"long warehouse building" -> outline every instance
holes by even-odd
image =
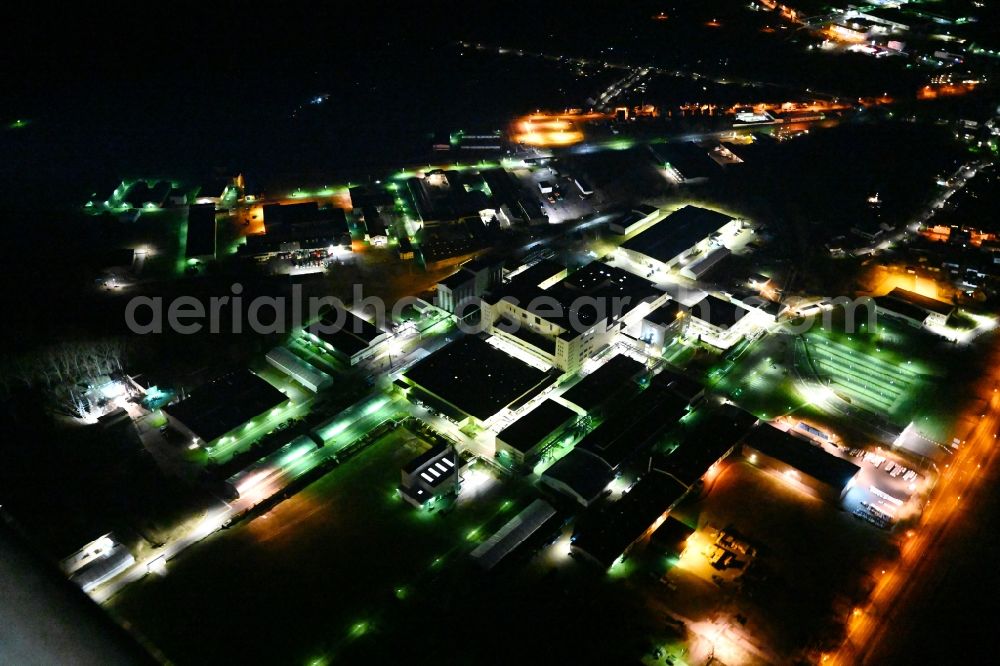
[[[471,552],[471,556],[482,567],[487,570],[491,569],[523,543],[557,513],[548,502],[540,499],[536,500],[506,524],[488,539]]]

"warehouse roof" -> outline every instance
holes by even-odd
[[[307,331],[321,340],[328,343],[341,353],[351,356],[369,347],[383,332],[371,323],[344,308],[336,308],[326,311],[320,321],[309,326]]]
[[[747,314],[750,310],[713,295],[709,295],[689,308],[692,316],[709,323],[717,328],[728,329],[734,325]]]
[[[576,412],[548,398],[540,405],[515,421],[497,434],[496,438],[520,452],[525,453],[529,451],[576,416]]]
[[[591,522],[582,524],[579,530],[574,536],[574,547],[581,550],[607,568],[684,496],[688,489],[667,475],[654,471],[647,474],[627,493],[618,501],[612,504]]]
[[[216,244],[215,209],[213,204],[190,206],[188,214],[185,254],[189,258],[211,255],[215,254]]]
[[[694,429],[690,430],[675,449],[668,454],[654,457],[653,465],[657,469],[665,472],[682,483],[689,486],[702,477],[710,467],[724,456],[747,434],[757,421],[757,417],[732,405],[724,405],[710,412],[709,418],[702,421]]]
[[[656,325],[668,327],[675,323],[681,314],[682,311],[680,303],[676,300],[670,299],[660,307],[652,311],[644,317],[644,320]]]
[[[821,448],[809,442],[766,424],[760,424],[746,436],[744,443],[766,455],[784,462],[803,473],[838,489],[842,490],[858,472],[860,468],[851,462],[828,453]]]
[[[551,322],[575,336],[583,332],[575,329],[590,326],[597,322],[600,314],[618,319],[643,303],[664,295],[652,282],[616,267],[599,262],[591,262],[557,283],[544,290],[517,278],[491,293],[485,300],[492,305],[506,299],[547,321]]]
[[[585,452],[574,449],[556,462],[542,474],[542,480],[561,488],[569,489],[578,500],[586,506],[597,499],[607,486],[614,476],[612,470],[601,460]]]
[[[925,296],[921,294],[896,287],[884,297],[877,299],[879,306],[883,305],[883,298],[887,298],[893,301],[904,303],[920,309],[926,313],[934,313],[945,316],[949,316],[956,309],[953,304],[943,301]],[[891,306],[887,309],[892,309]]]
[[[288,399],[286,395],[258,376],[245,368],[222,376],[193,390],[182,401],[164,408],[165,412],[182,423],[205,442],[210,442],[257,416],[283,403]]]
[[[510,281],[520,284],[528,285],[536,287],[562,272],[566,271],[566,267],[552,260],[541,260],[513,276]]]
[[[579,442],[577,448],[584,450],[601,459],[613,469],[618,468],[642,449],[652,444],[655,439],[673,425],[686,413],[688,405],[686,400],[668,390],[651,386],[629,402],[628,406],[615,412]]]
[[[616,396],[618,391],[629,388],[637,390],[634,379],[640,375],[645,369],[642,364],[623,354],[618,354],[596,370],[583,378],[574,386],[562,394],[562,399],[580,407],[586,411],[590,411]]]
[[[634,251],[667,264],[699,242],[717,232],[734,219],[727,215],[700,207],[688,205],[679,209],[622,244],[623,249]]]
[[[508,522],[489,538],[472,551],[471,555],[484,569],[491,569],[534,533],[556,513],[553,507],[547,502],[537,498],[535,501]]]
[[[545,382],[554,381],[554,377],[523,363],[477,337],[466,336],[449,344],[423,359],[406,371],[404,376],[412,383],[453,405],[467,414],[484,421]]]

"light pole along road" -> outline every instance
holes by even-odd
[[[990,373],[979,381],[978,399],[968,410],[963,421],[972,420],[976,422],[961,448],[942,471],[937,486],[917,528],[903,536],[898,561],[875,572],[876,583],[865,607],[855,609],[849,619],[846,638],[838,650],[822,656],[822,662],[828,664],[866,664],[880,641],[892,639],[891,630],[897,615],[906,610],[905,600],[924,581],[932,579],[927,574],[940,565],[952,538],[959,529],[962,520],[976,520],[974,512],[961,513],[964,506],[974,506],[970,496],[981,490],[990,491],[977,481],[988,476],[987,472],[996,461],[997,435],[1000,424],[1000,340],[994,339],[984,366]]]

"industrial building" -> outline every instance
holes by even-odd
[[[654,206],[642,204],[623,214],[609,223],[609,229],[613,232],[622,235],[630,235],[638,231],[651,222],[660,214],[660,210]]]
[[[414,259],[415,254],[413,246],[407,235],[401,235],[398,239],[397,252],[399,259],[405,261]]]
[[[895,288],[886,295],[875,298],[876,312],[881,315],[889,316],[903,321],[915,327],[946,327],[949,318],[955,312],[956,308],[953,304],[924,296],[914,292],[899,288]]]
[[[344,308],[338,308],[327,313],[317,322],[309,326],[306,330],[308,337],[353,366],[378,354],[382,346],[390,337],[389,333],[381,330],[371,323]]]
[[[545,224],[549,221],[535,194],[527,192],[513,176],[504,169],[488,169],[480,172],[482,178],[491,192],[494,204],[500,212],[499,218],[506,219],[508,223],[519,222],[530,225]]]
[[[645,475],[621,499],[606,507],[602,513],[582,523],[572,537],[572,550],[605,569],[609,568],[620,558],[624,558],[635,543],[649,536],[665,522],[669,513],[687,493],[688,488],[666,474],[653,470]]]
[[[583,506],[588,507],[595,503],[600,497],[614,477],[614,472],[601,460],[584,452],[573,449],[541,474],[540,480],[543,484],[571,498]]]
[[[650,145],[648,149],[655,163],[660,167],[664,169],[668,177],[677,184],[693,185],[704,183],[710,178],[722,173],[722,167],[711,158],[706,150],[692,142]]]
[[[481,257],[466,263],[455,273],[437,284],[436,305],[448,313],[470,315],[470,304],[478,305],[482,296],[500,285],[502,278],[503,260]]]
[[[620,354],[613,357],[598,368],[584,377],[560,396],[561,401],[576,406],[581,412],[590,414],[599,413],[606,404],[619,404],[634,395],[639,389],[637,381],[646,372],[645,365],[625,355]]]
[[[583,451],[600,459],[613,471],[618,471],[625,463],[647,449],[688,411],[688,401],[664,387],[652,385],[636,397],[621,405],[598,426],[577,443],[575,450]]]
[[[429,226],[457,221],[468,217],[481,218],[481,211],[492,210],[496,207],[488,193],[488,189],[479,184],[484,181],[479,174],[448,170],[435,169],[425,172],[422,177],[412,177],[406,180],[406,188],[421,221],[425,226]]]
[[[331,376],[303,360],[284,347],[275,347],[266,354],[265,358],[268,363],[290,377],[298,383],[314,393],[326,388],[332,384],[333,380]]]
[[[710,249],[692,261],[683,266],[679,271],[680,275],[692,280],[700,280],[723,261],[731,255],[730,249],[724,247],[710,248]]]
[[[688,538],[696,531],[689,527],[671,514],[650,536],[650,547],[661,553],[676,557],[684,551]]]
[[[690,337],[695,337],[711,345],[724,350],[731,347],[754,328],[755,322],[754,318],[749,316],[752,311],[742,305],[710,294],[689,308],[685,332]]]
[[[666,301],[667,295],[648,281],[615,267],[598,262],[592,262],[545,290],[517,278],[483,298],[482,322],[488,332],[504,338],[545,362],[567,372],[578,371],[585,360],[612,343],[618,333],[638,322],[650,311]]]
[[[408,399],[426,404],[460,424],[475,422],[482,425],[506,408],[516,408],[527,403],[555,381],[559,373],[541,371],[509,355],[475,336],[465,336],[447,345],[421,360],[404,373],[400,380],[408,386]]]
[[[219,209],[228,209],[234,206],[245,186],[243,174],[238,174],[232,177],[213,177],[202,182],[197,188],[194,197],[194,203],[201,205],[207,204]]]
[[[162,408],[172,427],[206,448],[210,448],[240,428],[248,425],[255,419],[279,409],[288,402],[289,397],[246,368],[222,376],[191,391],[185,399]]]
[[[60,567],[71,581],[87,592],[129,568],[135,563],[134,557],[125,546],[116,539],[113,534],[108,533],[90,542],[60,562]]]
[[[584,506],[589,506],[597,500],[615,475],[625,464],[643,454],[688,411],[689,400],[670,388],[669,383],[652,385],[636,397],[622,402],[600,425],[585,436],[571,451],[542,474],[541,482],[570,497]]]
[[[852,486],[860,468],[852,462],[828,453],[820,446],[769,425],[762,423],[750,431],[742,443],[742,454],[745,460],[757,467],[777,473],[813,494],[832,503],[838,503]]]
[[[667,369],[662,369],[659,373],[655,374],[650,381],[650,386],[664,388],[684,399],[689,406],[695,406],[704,398],[706,389],[700,382],[677,372]]]
[[[496,434],[496,452],[510,457],[515,463],[522,465],[534,458],[545,446],[561,433],[564,427],[578,418],[578,413],[549,398],[536,407]]]
[[[697,431],[685,437],[677,447],[667,453],[654,455],[651,460],[651,466],[674,479],[688,488],[693,488],[708,475],[717,468],[720,462],[737,452],[740,442],[758,422],[757,417],[735,406],[725,404],[714,409],[708,416],[712,419],[710,436],[703,436],[703,432]]]
[[[567,277],[569,273],[566,267],[549,259],[543,259],[520,266],[507,273],[505,277],[507,282],[514,282],[519,285],[528,285],[542,289],[546,289]]]
[[[489,538],[472,551],[471,556],[484,570],[491,570],[519,546],[535,533],[556,514],[555,509],[547,502],[541,499],[536,499],[527,507],[508,522]]]
[[[455,490],[459,483],[459,459],[456,451],[451,445],[442,443],[434,446],[410,461],[401,470],[401,482],[399,488],[400,495],[408,502],[418,508],[432,500]]]
[[[273,484],[282,473],[282,469],[291,462],[300,461],[321,446],[321,441],[307,435],[301,435],[284,444],[277,449],[260,458],[252,464],[237,471],[226,478],[223,486],[227,499],[248,498],[255,502],[265,499],[269,491],[273,491]],[[232,464],[218,467],[219,472],[232,472]]]
[[[0,589],[4,590],[4,602],[0,607],[0,623],[4,628],[2,649],[5,664],[117,664],[123,666],[150,666],[157,661],[102,608],[59,573],[42,553],[37,544],[12,525],[5,514],[0,522]]]
[[[660,354],[667,345],[682,331],[684,322],[685,312],[678,301],[670,299],[658,308],[647,314],[641,321],[637,338],[648,345],[655,354]]]
[[[738,449],[740,442],[758,421],[755,416],[727,404],[713,413],[714,436],[709,438],[690,437],[668,454],[655,456],[651,460],[650,471],[625,495],[589,521],[583,521],[573,538],[572,549],[604,568],[610,567],[636,543],[653,534],[668,520],[669,514],[689,492],[696,491],[701,481],[715,470],[720,462]],[[684,526],[672,526],[660,537],[672,543],[685,538],[691,531]],[[677,379],[668,374],[659,382],[661,390],[667,390]]]
[[[476,217],[468,217],[447,226],[439,226],[427,229],[421,233],[418,249],[419,259],[428,271],[459,264],[472,258],[483,251],[490,244],[484,221]]]
[[[361,221],[364,226],[365,239],[373,245],[380,246],[384,246],[388,244],[389,236],[385,222],[379,213],[375,206],[367,206],[362,209]]]
[[[655,224],[633,236],[619,247],[617,251],[620,258],[629,262],[644,273],[663,272],[679,268],[685,260],[695,255],[723,245],[725,237],[736,233],[740,228],[740,220],[718,212],[695,206],[687,205],[670,214]]]
[[[216,231],[215,206],[210,204],[204,205],[193,205],[189,207],[186,234],[185,257],[190,260],[207,260],[214,259],[216,252]]]
[[[349,195],[352,208],[356,211],[370,208],[374,209],[382,207],[387,208],[391,208],[395,206],[395,196],[384,186],[380,184],[364,184],[353,186],[349,188]],[[395,185],[390,185],[390,187],[395,187]]]
[[[164,205],[173,185],[168,181],[157,181],[151,187],[145,180],[140,180],[133,183],[122,197],[122,201],[126,203],[133,208],[140,209],[160,208]]]
[[[333,246],[350,245],[350,236],[346,213],[343,209],[331,206],[320,208],[316,202],[302,202],[293,204],[268,204],[263,207],[264,234],[248,235],[244,252],[254,256],[266,256],[275,253],[327,249]]]

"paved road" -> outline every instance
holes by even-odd
[[[127,585],[145,576],[156,560],[166,562],[184,550],[220,529],[235,516],[282,490],[293,481],[335,455],[340,450],[385,420],[405,412],[403,399],[386,397],[380,391],[368,396],[337,416],[340,424],[330,429],[330,436],[323,448],[313,448],[303,455],[275,461],[274,465],[265,465],[261,471],[261,477],[247,488],[243,497],[230,503],[221,501],[199,518],[192,519],[190,527],[183,536],[169,542],[119,576],[91,592],[92,599],[102,604]]]
[[[992,370],[981,382],[979,393],[985,399],[972,406],[962,423],[972,424],[970,433],[958,432],[967,441],[942,472],[939,482],[923,514],[920,526],[904,535],[897,565],[875,572],[877,582],[867,605],[855,610],[848,627],[847,637],[842,645],[834,654],[824,655],[824,664],[859,664],[878,663],[875,649],[880,643],[893,640],[892,629],[913,605],[911,600],[920,598],[922,586],[934,578],[935,570],[944,566],[950,556],[954,535],[961,530],[965,522],[979,519],[975,508],[981,495],[991,491],[980,482],[997,463],[997,434],[1000,427],[1000,341],[995,341],[984,366]]]

